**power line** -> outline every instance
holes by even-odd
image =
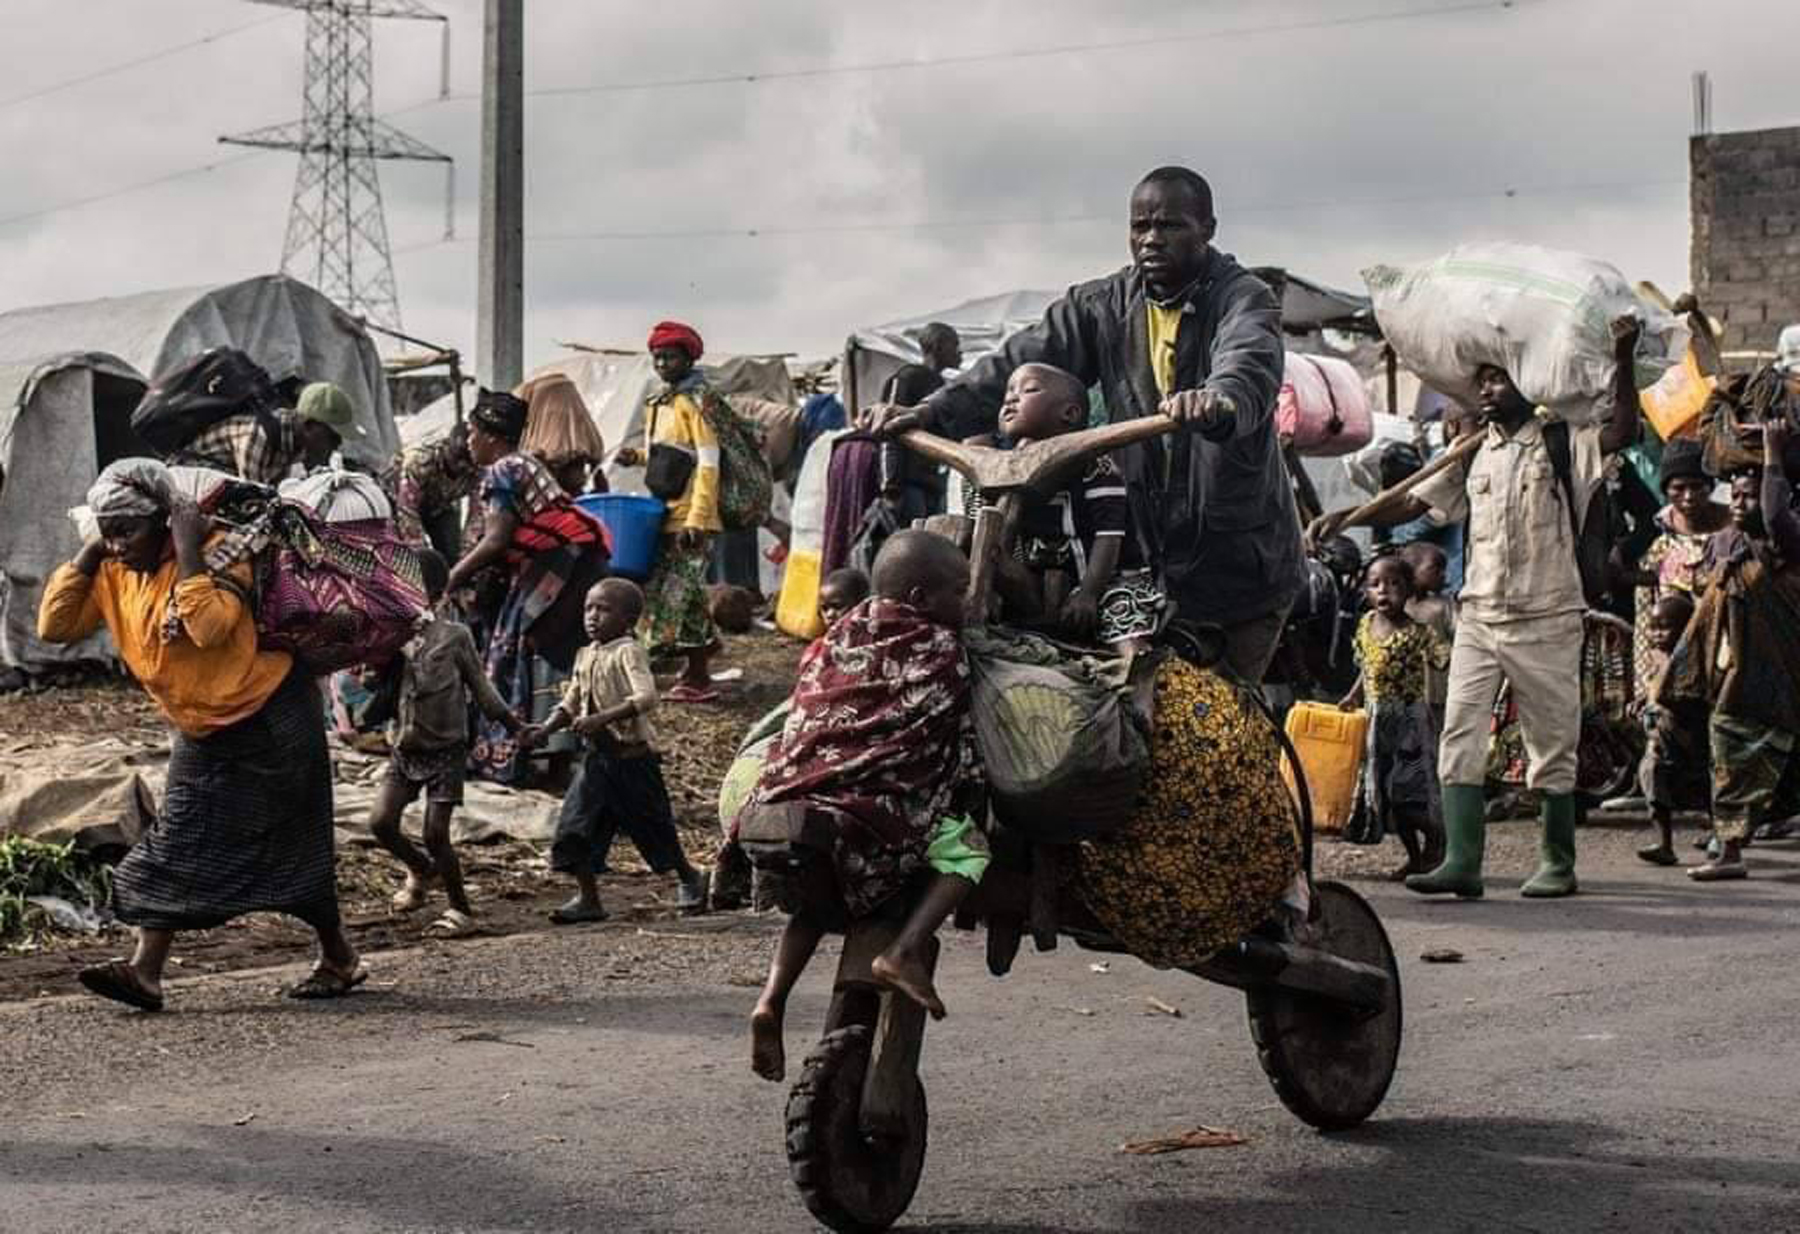
[[[532,233],[526,237],[530,243],[636,242],[785,238],[845,234],[1122,224],[1122,214],[1098,214],[878,221],[793,226],[789,225],[686,229]],[[1231,218],[1242,219],[1259,214],[1459,201],[1510,199],[1688,184],[1684,177],[1650,179],[1515,186],[1455,193],[1440,192],[1360,198],[1338,198],[1228,205]],[[397,255],[429,250],[466,239],[427,241],[394,250]]]
[[[526,93],[536,97],[680,88],[718,84],[755,83],[857,73],[893,71],[953,65],[1060,56],[1092,51],[1107,51],[1305,31],[1519,8],[1542,0],[1471,0],[1459,4],[1352,16],[1237,27],[1206,32],[1039,48],[847,65],[825,65],[742,75],[540,88]],[[91,196],[0,218],[0,228],[109,200],[174,181],[211,172],[239,162],[242,158],[221,160],[160,175]],[[278,14],[30,93],[0,102],[0,109],[241,33],[285,16]],[[427,99],[382,113],[382,119],[390,119],[448,102],[469,102],[480,96],[466,92]],[[734,230],[705,233],[697,238],[744,234]],[[598,239],[635,237],[622,235],[579,237]],[[443,242],[397,250],[404,253]],[[764,228],[760,234],[777,234],[777,229]]]
[[[276,14],[149,53],[140,57],[118,63],[17,95],[0,99],[0,111],[8,108],[169,58],[261,27],[284,18],[286,14]]]
[[[268,151],[259,150],[168,173],[87,197],[71,200],[49,207],[0,218],[0,228],[114,199],[164,184],[209,173],[264,156]]]
[[[1221,28],[1216,30],[1034,48],[834,65],[829,64],[782,70],[558,87],[542,87],[525,91],[530,98],[657,90],[731,84],[752,84],[850,74],[890,72],[1028,59],[1050,58],[1092,52],[1110,52],[1244,38],[1267,34],[1310,32],[1373,24],[1461,15],[1477,12],[1511,10],[1541,0],[1474,0],[1445,6],[1386,11],[1378,13]],[[460,101],[478,97],[469,93],[450,96]]]

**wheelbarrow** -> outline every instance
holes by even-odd
[[[805,1205],[821,1223],[843,1234],[888,1230],[906,1211],[921,1179],[928,1147],[928,1107],[919,1067],[926,1025],[925,1009],[873,977],[870,965],[893,941],[904,917],[904,902],[848,925],[822,1037],[807,1058],[786,1104],[786,1146],[791,1175]],[[1298,923],[1272,921],[1188,971],[1199,978],[1243,990],[1257,1058],[1283,1105],[1320,1131],[1342,1131],[1363,1123],[1382,1103],[1395,1072],[1402,1035],[1401,983],[1393,950],[1373,908],[1349,886],[1327,881],[1312,885],[1308,918]],[[1164,417],[1149,417],[1073,433],[1006,451],[956,443],[914,430],[899,437],[908,448],[965,475],[984,497],[970,539],[971,579],[967,602],[971,621],[986,621],[999,555],[1006,547],[1027,496],[1051,494],[1100,453],[1152,439],[1176,428]],[[1041,950],[1054,945],[1059,932],[1089,950],[1129,952],[1080,909],[1053,906],[1049,880],[995,865],[957,918],[988,922],[988,965],[997,975],[1010,968],[1020,937],[994,927],[1000,920],[1025,921]],[[1311,872],[1311,818],[1303,777],[1290,749],[1307,878]]]

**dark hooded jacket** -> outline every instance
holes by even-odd
[[[1238,410],[1234,421],[1215,430],[1183,432],[1119,452],[1130,485],[1134,518],[1154,559],[1160,563],[1181,617],[1230,625],[1287,610],[1303,579],[1300,528],[1272,417],[1285,363],[1278,300],[1270,288],[1227,255],[1210,250],[1200,277],[1178,299],[1184,314],[1176,341],[1175,390],[1211,389],[1228,396]],[[1055,365],[1102,389],[1111,421],[1156,415],[1160,401],[1150,360],[1146,293],[1140,273],[1129,268],[1074,287],[1047,309],[1043,321],[1019,333],[929,399],[935,431],[954,438],[994,431],[1009,376],[1018,366],[1035,361]]]

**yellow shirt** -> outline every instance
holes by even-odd
[[[1147,300],[1149,356],[1158,392],[1166,397],[1175,389],[1176,342],[1183,313],[1181,306],[1168,307]]]
[[[647,411],[651,443],[672,446],[695,458],[695,465],[687,489],[680,497],[668,503],[663,529],[669,533],[690,529],[712,532],[722,531],[718,507],[720,468],[720,446],[695,397],[684,391],[665,391],[651,398]]]
[[[191,738],[202,738],[257,713],[284,681],[293,662],[287,653],[259,650],[253,613],[238,595],[205,573],[177,582],[177,563],[171,556],[154,575],[137,573],[115,560],[106,560],[91,580],[69,562],[57,568],[43,591],[38,621],[39,637],[50,643],[72,643],[89,636],[105,624],[123,661],[175,727]],[[166,641],[161,630],[171,597],[180,606],[182,634]],[[230,572],[247,591],[253,578],[247,562]]]

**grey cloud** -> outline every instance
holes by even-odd
[[[1370,261],[1422,259],[1468,237],[1511,236],[1593,252],[1674,290],[1686,281],[1686,74],[1708,66],[1717,76],[1721,128],[1795,123],[1791,49],[1800,43],[1800,9],[1779,0],[1723,0],[1702,13],[1619,0],[1544,0],[1508,11],[1068,56],[768,82],[532,99],[528,113],[528,220],[536,234],[838,226],[887,221],[1102,216],[1102,222],[668,240],[541,243],[528,248],[528,355],[547,359],[557,337],[630,343],[659,316],[691,317],[720,350],[832,350],[850,328],[1017,286],[1059,287],[1122,262],[1124,199],[1133,179],[1156,162],[1189,161],[1213,178],[1222,210],[1221,245],[1252,262],[1278,262],[1348,286]],[[672,0],[652,8],[531,0],[527,74],[534,87],[689,77],[1082,43],[1403,8],[1402,3],[1148,0],[883,6]],[[162,63],[0,112],[8,178],[4,216],[225,157],[216,135],[297,115],[302,19],[296,16]],[[278,154],[0,231],[0,307],[228,278],[273,267],[279,255],[294,162]],[[465,101],[420,108],[395,122],[458,158],[460,244],[442,245],[442,173],[399,164],[382,171],[407,325],[417,333],[466,346],[473,333],[478,105]],[[269,10],[228,0],[10,1],[0,72],[11,93],[258,17]],[[377,45],[380,107],[414,104],[437,91],[436,32],[407,23],[383,23]],[[477,81],[481,35],[478,0],[450,0],[458,91]]]

